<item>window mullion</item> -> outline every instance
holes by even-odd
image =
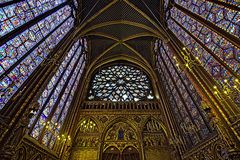
[[[72,59],[73,59],[75,52],[76,54],[77,48],[74,52],[73,56],[72,56],[67,64],[65,69],[64,69],[56,83],[55,83],[53,88],[48,97],[44,103],[41,110],[38,114],[34,122],[31,127],[30,131],[28,132],[31,133],[33,129],[33,128],[36,124],[43,111],[48,103],[51,97],[55,90],[58,85],[58,84],[61,80],[65,72],[70,64]]]
[[[55,31],[65,22],[72,16],[70,16],[68,17],[55,28],[47,35],[43,38],[34,46],[27,52],[16,62],[1,75],[0,78],[1,79],[6,75],[7,75],[18,65],[30,54],[43,42]]]
[[[62,116],[64,110],[71,94],[71,92],[74,86],[77,81],[78,77],[82,75],[79,74],[81,74],[81,70],[83,66],[84,62],[85,61],[83,61],[80,67],[76,77],[75,78],[70,90],[70,91],[64,103],[64,105],[57,119],[57,124],[59,124],[59,122]],[[53,135],[52,134],[50,140],[49,138],[48,147],[52,139]],[[61,130],[62,129],[62,125],[60,129]]]
[[[212,131],[212,128],[210,127],[208,122],[207,121],[206,117],[205,117],[197,104],[189,90],[189,89],[183,80],[182,77],[179,72],[176,68],[176,67],[173,63],[166,51],[165,52],[166,56],[167,56],[169,61],[173,67],[176,73],[184,86],[188,94],[196,107],[203,120],[209,131]]]
[[[57,108],[59,102],[68,84],[68,83],[72,76],[77,65],[79,61],[83,55],[82,53],[81,53],[75,63],[73,68],[72,68],[71,72],[66,80],[66,81],[63,87],[60,92],[56,101],[52,108],[51,112],[48,116],[46,121],[49,121],[50,122],[54,113],[55,113],[55,111]],[[46,130],[45,126],[42,130],[41,134],[40,135],[39,141],[41,141],[43,137]],[[70,65],[70,61],[71,62],[78,49],[76,49],[75,53],[72,57],[71,61],[70,60],[68,66]],[[60,80],[62,79],[60,78],[59,78]],[[60,82],[59,80],[58,84]],[[81,47],[80,45],[79,47]],[[50,95],[49,97],[51,97]]]
[[[181,94],[180,90],[179,89],[177,86],[177,85],[172,75],[171,74],[171,73],[168,68],[161,54],[159,54],[167,71],[170,77],[170,78],[174,84],[176,90],[181,100],[184,105],[184,107],[186,110],[190,118],[192,123],[196,126],[197,126],[190,112],[184,99]],[[202,139],[202,137],[200,133],[198,131],[197,134],[200,139]]]
[[[44,19],[45,18],[58,10],[63,7],[68,3],[66,2],[63,3],[48,11],[40,15],[39,15],[33,19],[20,26],[13,30],[8,33],[2,37],[0,39],[0,46],[4,44],[8,41],[12,39],[14,37],[25,31],[27,29],[38,23],[40,21]]]
[[[177,104],[174,94],[173,94],[170,86],[166,78],[166,76],[165,76],[160,64],[158,63],[160,62],[156,62],[159,64],[159,70],[161,71],[162,75],[161,75],[163,78],[166,84],[169,89],[169,91],[171,95],[173,98],[172,98],[175,105],[175,106],[177,109],[180,117],[183,123],[184,121],[183,117],[178,107],[176,107],[177,105]],[[185,134],[182,135],[186,135],[190,141],[192,146],[193,145],[194,145],[192,138],[189,136],[191,135]],[[183,131],[179,129],[181,133]],[[171,108],[172,112],[174,112],[173,109],[172,110]],[[176,119],[175,119],[176,121],[178,120]],[[173,105],[172,107],[174,107]],[[171,103],[170,104],[171,106]]]

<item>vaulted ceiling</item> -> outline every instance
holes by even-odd
[[[155,0],[90,0],[83,0],[79,2],[81,9],[79,26],[77,34],[88,37],[89,50],[89,54],[90,62],[98,62],[106,59],[112,57],[124,55],[130,56],[147,63],[151,65],[153,64],[153,43],[156,38],[167,39],[165,30],[164,25],[161,21],[164,17],[163,6],[163,1]]]

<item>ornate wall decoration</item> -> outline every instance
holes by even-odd
[[[240,157],[240,152],[239,152],[233,148],[229,147],[227,143],[218,136],[215,136],[198,146],[194,148],[190,151],[183,155],[182,159],[187,160],[228,160],[238,160]]]
[[[16,155],[10,160],[55,160],[59,159],[59,157],[49,150],[39,145],[37,145],[31,137],[25,136],[22,141],[19,145],[16,150]]]
[[[113,146],[117,147],[120,151],[122,151],[128,146],[134,146],[138,148],[139,146],[138,138],[135,130],[128,124],[124,122],[118,122],[110,126],[110,127],[106,133],[104,140],[104,150],[108,148],[109,146]]]
[[[132,147],[126,147],[122,152],[115,147],[109,147],[103,154],[102,159],[105,160],[117,160],[121,159],[126,160],[140,160],[140,157],[139,152],[136,148]]]
[[[76,147],[98,147],[99,145],[99,138],[97,137],[77,137],[77,139],[75,141]]]
[[[94,118],[87,117],[85,114],[85,116],[81,118],[80,122],[78,123],[77,130],[76,134],[74,138],[73,144],[70,150],[70,159],[74,160],[81,159],[97,160],[97,158],[100,148],[100,135],[99,124],[96,123],[93,119]]]
[[[74,140],[73,147],[98,147],[99,145],[99,138],[98,131],[99,133],[98,125],[90,118],[82,118],[82,119],[79,124],[77,133]]]
[[[154,119],[149,119],[145,125],[143,129],[143,143],[144,147],[156,147],[167,146],[168,144],[167,138],[166,134],[159,121],[157,121]]]
[[[137,137],[135,132],[130,125],[126,124],[128,123],[119,122],[119,123],[113,125],[108,131],[105,138],[105,141],[119,141],[117,140],[124,141],[136,141],[137,139]]]
[[[87,119],[83,119],[80,124],[79,128],[79,132],[82,133],[93,133],[98,132],[98,128],[95,122],[90,118],[85,118]]]

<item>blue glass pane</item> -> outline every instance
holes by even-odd
[[[22,25],[38,16],[43,13],[54,8],[60,4],[66,1],[67,0],[26,0],[1,8],[0,11],[0,37],[4,36],[6,34]]]

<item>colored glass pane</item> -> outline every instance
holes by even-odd
[[[65,96],[62,97],[61,100],[58,105],[57,109],[54,114],[51,120],[52,125],[53,124],[57,124],[58,127],[56,127],[54,133],[52,133],[52,135],[51,139],[48,139],[48,140],[47,144],[50,140],[50,142],[49,148],[52,148],[52,146],[54,143],[57,137],[60,133],[60,130],[62,126],[66,116],[75,92],[76,90],[76,86],[79,82],[83,69],[85,66],[85,62],[81,63],[78,63],[78,65],[75,70],[67,87],[64,93]],[[82,56],[81,59],[84,59],[84,56]],[[68,94],[68,98],[67,96]]]
[[[240,3],[239,0],[218,0],[221,1],[226,2],[226,3],[234,5],[240,7]]]
[[[69,64],[74,64],[76,60],[75,61],[76,57],[74,60],[75,55],[68,63],[68,66],[66,68],[63,72],[61,76],[61,78],[57,83],[57,84],[54,89],[54,91],[52,91],[52,93],[49,98],[48,102],[42,106],[41,107],[41,108],[44,107],[44,109],[42,113],[41,112],[41,117],[46,117],[45,121],[48,117],[53,108],[53,107],[58,99],[59,97],[59,95],[63,88],[65,83],[66,83],[66,79],[64,78],[68,78],[69,75],[71,70],[72,70],[73,66]],[[43,127],[43,125],[39,126],[40,127],[40,131]],[[34,136],[36,135],[31,135],[35,138],[39,138]],[[74,52],[71,54],[75,53],[75,49]],[[40,96],[40,100],[41,102],[41,98]],[[78,56],[77,54],[76,56]]]
[[[192,30],[197,28],[201,31],[197,34],[192,34],[199,40],[213,52],[217,56],[228,65],[235,71],[240,68],[239,58],[240,54],[239,56],[240,49],[236,47],[224,38],[212,31],[208,28],[204,26],[200,23],[197,21],[186,15],[182,12],[175,8],[171,10],[172,16],[175,20],[179,22],[186,30]]]
[[[78,4],[77,0],[73,0],[75,7],[78,8]]]
[[[157,63],[158,70],[163,78],[163,82],[165,82],[166,90],[168,91],[169,97],[174,96],[170,99],[173,105],[172,108],[175,113],[178,117],[179,124],[183,130],[183,132],[189,134],[194,145],[199,142],[198,138],[197,133],[192,133],[188,130],[188,126],[194,126],[192,125],[198,126],[195,128],[200,128],[200,134],[202,138],[206,138],[209,134],[209,130],[206,125],[206,117],[204,113],[201,109],[201,98],[190,81],[184,73],[179,71],[173,62],[173,55],[172,53],[165,44],[159,43],[159,50],[156,55]],[[178,102],[177,109],[175,103]],[[190,140],[189,143],[190,145]]]
[[[168,21],[168,26],[176,35],[186,47],[194,56],[200,59],[201,63],[204,67],[214,78],[216,80],[221,84],[224,90],[228,88],[227,90],[231,91],[231,97],[238,105],[240,101],[239,96],[235,96],[238,92],[235,86],[234,77],[232,72],[239,74],[240,72],[240,49],[232,44],[228,41],[216,33],[212,31],[194,19],[186,15],[182,12],[176,8],[171,9],[171,14],[173,18]],[[225,65],[231,68],[233,70],[229,71]],[[223,81],[227,80],[227,84]],[[203,47],[206,45],[207,49]]]
[[[0,92],[1,90],[0,97],[0,108],[2,108],[7,102],[11,97],[23,83],[39,65],[46,57],[50,52],[61,40],[69,31],[73,26],[73,22],[74,20],[73,18],[69,18],[58,28],[46,39],[24,59],[9,73],[6,75],[4,75],[0,83]]]
[[[78,41],[74,43],[74,44],[68,53],[56,72],[51,79],[40,97],[38,101],[40,105],[40,108],[34,118],[31,119],[29,126],[35,125],[34,126],[31,134],[34,138],[38,139],[42,132],[43,128],[47,123],[46,131],[44,131],[43,136],[42,143],[51,148],[52,148],[63,124],[64,120],[66,116],[72,100],[77,87],[76,87],[79,82],[83,69],[85,66],[85,56],[83,48],[83,44]],[[38,117],[37,115],[41,115],[39,119],[35,119]],[[50,113],[53,115],[50,117]],[[43,109],[42,113],[40,111]]]
[[[66,1],[67,0],[26,0],[1,8],[0,11],[0,37],[4,36],[5,35],[11,31],[15,29],[29,21],[33,19],[41,14],[45,13],[47,11],[52,9],[62,3]]]
[[[1,0],[0,3],[1,4],[8,2],[14,1],[12,0]]]
[[[12,65],[24,56],[26,56],[26,53],[31,49],[42,39],[47,35],[60,24],[69,16],[70,16],[71,10],[69,6],[66,6],[53,14],[47,17],[43,20],[39,22],[35,25],[31,27],[5,44],[0,47],[0,51],[1,55],[0,60],[0,66],[2,66],[5,70],[9,69]],[[4,72],[0,72],[0,75],[5,72],[3,71]]]
[[[237,37],[240,37],[240,29],[239,31],[240,25],[239,21],[240,17],[240,13],[237,11],[231,10],[229,9],[211,2],[209,2],[206,0],[197,0],[199,1],[191,0],[177,0],[176,3],[177,3],[185,8],[198,15],[199,15],[205,19],[210,21],[215,25],[225,30],[233,35]]]

